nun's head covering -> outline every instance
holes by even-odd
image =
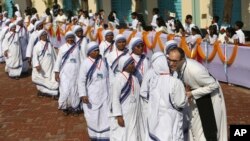
[[[11,22],[11,20],[10,19],[6,19],[5,24],[6,25],[10,24]]]
[[[17,17],[16,22],[15,20],[16,24],[18,24],[22,22],[23,22],[23,18],[21,17]]]
[[[104,33],[104,37],[106,37],[108,35],[114,35],[113,32],[114,31],[109,30],[105,30]]]
[[[142,39],[138,37],[133,37],[135,38],[132,38],[130,42],[128,48],[129,46],[129,52],[132,53],[132,52],[136,46],[144,42],[143,41]]]
[[[87,52],[86,52],[88,56],[92,51],[99,50],[99,46],[97,42],[93,41],[92,40],[89,44],[88,42],[87,48]]]
[[[127,55],[122,56],[119,60],[118,65],[118,69],[117,67],[118,71],[122,72],[127,66],[133,62],[134,62],[134,60],[131,56],[127,54]]]
[[[9,29],[11,29],[17,26],[16,25],[15,23],[10,23],[9,25]]]
[[[167,41],[165,44],[165,46],[164,53],[167,54],[168,54],[170,49],[173,48],[178,47],[178,43],[174,40],[169,40],[171,41]]]
[[[115,44],[119,41],[124,41],[125,40],[126,42],[126,37],[124,35],[120,34],[118,34],[115,38]]]
[[[38,27],[44,23],[41,21],[36,21],[34,28],[36,31]]]
[[[47,35],[47,32],[43,29],[38,32],[38,36],[39,38],[43,35]]]
[[[151,60],[152,68],[154,72],[158,75],[162,73],[167,74],[171,73],[170,72],[166,56],[164,53],[160,52],[157,52],[153,54]]]
[[[65,35],[65,39],[67,40],[67,38],[74,37],[75,39],[75,35],[72,31],[68,31]]]
[[[73,30],[75,34],[77,31],[81,31],[82,30],[83,32],[83,28],[79,25],[74,26],[74,29]]]
[[[126,37],[124,35],[120,34],[118,34],[115,38],[114,44],[114,48],[117,48],[117,42],[120,41],[125,40],[126,42]]]

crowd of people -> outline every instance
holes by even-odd
[[[89,136],[92,141],[184,141],[227,141],[227,124],[225,104],[222,90],[217,80],[211,76],[206,68],[197,61],[186,58],[184,51],[178,47],[178,43],[174,40],[167,41],[163,52],[159,51],[149,56],[145,53],[145,45],[142,37],[133,37],[127,45],[128,39],[122,34],[115,35],[113,30],[119,27],[119,21],[116,16],[116,12],[112,11],[108,17],[108,21],[105,21],[105,12],[101,9],[99,13],[89,15],[87,11],[79,10],[77,16],[68,17],[63,14],[63,10],[59,8],[53,12],[48,8],[43,16],[39,17],[35,10],[23,18],[19,11],[15,11],[15,16],[11,19],[6,16],[7,12],[0,13],[1,28],[0,35],[0,61],[5,63],[5,71],[12,79],[18,79],[22,73],[26,73],[32,67],[32,80],[38,91],[37,96],[48,96],[58,97],[58,109],[63,111],[66,115],[71,114],[78,114],[84,111]],[[175,15],[171,13],[168,22],[159,16],[159,9],[155,8],[151,24],[152,30],[168,34],[176,34],[176,36],[187,36],[187,42],[195,45],[195,40],[202,37],[199,28],[192,23],[192,15],[187,15],[183,27],[179,20],[175,20]],[[245,43],[241,29],[243,22],[236,22],[235,29],[227,27],[224,39],[226,43]],[[218,18],[214,17],[213,24],[208,28],[209,32],[205,37],[212,45],[219,37]],[[128,30],[135,30],[140,31],[145,30],[145,23],[136,12],[131,13],[133,19],[131,24],[127,24]],[[104,41],[91,41],[85,33],[89,26],[96,30],[100,27],[104,29]],[[51,29],[56,29],[56,37],[52,36]]]

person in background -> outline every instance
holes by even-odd
[[[161,32],[167,34],[168,34],[168,29],[163,18],[162,17],[158,17],[156,20],[157,26],[155,29],[156,32]]]
[[[108,54],[112,52],[114,47],[113,48],[114,44],[114,35],[113,31],[109,30],[105,30],[104,33],[105,40],[102,41],[99,46],[100,51],[100,55],[102,55],[102,57],[106,57],[110,55]]]
[[[100,25],[102,25],[106,24],[106,18],[105,11],[102,9],[100,9],[98,13],[99,13],[100,17],[99,16],[100,20]]]
[[[212,23],[211,25],[215,25],[216,27],[216,31],[219,31],[219,25],[218,24],[219,20],[219,16],[213,16]]]
[[[111,11],[108,17],[108,22],[109,20],[108,26],[109,24],[109,29],[116,29],[117,27],[118,25],[119,27],[119,20],[116,15],[117,14],[116,11]]]
[[[225,43],[225,41],[226,31],[227,27],[221,27],[220,30],[219,34],[218,39],[221,43]]]
[[[10,21],[12,20],[8,19],[4,22],[4,26],[0,32],[0,63],[4,63],[5,61],[5,59],[3,49],[3,41],[5,37],[9,30],[9,24],[12,22]]]
[[[238,34],[239,40],[239,44],[245,44],[245,34],[243,33],[242,28],[244,25],[245,24],[241,21],[236,21],[235,24],[235,29],[237,36]]]
[[[16,32],[19,37],[19,40],[21,48],[22,55],[23,65],[22,73],[27,74],[28,74],[29,67],[29,63],[27,58],[26,57],[26,53],[28,42],[28,32],[26,28],[23,23],[23,19],[20,17],[18,17],[16,21]]]
[[[159,16],[159,9],[157,8],[153,8],[153,17],[151,22],[151,26],[153,27],[154,30],[157,26],[157,22],[156,21]]]
[[[60,5],[57,3],[57,0],[54,0],[53,9],[52,7],[53,17],[57,17],[58,14],[60,9]]]
[[[186,41],[190,46],[191,44],[191,48],[193,48],[196,43],[196,42],[198,38],[202,38],[200,30],[197,26],[193,26],[195,27],[192,27],[191,31],[191,35],[186,39]]]
[[[132,21],[132,22],[131,26],[128,27],[132,30],[137,30],[138,26],[139,26],[139,22],[137,18],[137,14],[138,13],[134,12],[130,14],[132,15],[131,16],[133,20]]]
[[[129,55],[124,55],[126,56],[123,56],[119,59],[117,76],[115,76],[114,81],[112,88],[111,111],[111,118],[110,137],[110,141],[142,141],[140,135],[139,121],[140,117],[139,118],[140,108],[139,98],[140,96],[140,85],[137,79],[133,74],[135,70],[135,66],[133,58]]]
[[[168,19],[166,23],[167,27],[167,31],[169,31],[166,33],[173,34],[174,34],[175,28],[175,20],[176,14],[171,12],[169,12]]]
[[[38,21],[35,23],[34,30],[30,36],[29,35],[29,40],[26,51],[26,57],[27,57],[30,64],[31,64],[31,60],[33,51],[33,48],[39,40],[38,35],[38,31],[42,30],[43,29],[43,25],[42,21]]]
[[[89,16],[88,11],[82,11],[82,14],[80,16],[78,22],[79,20],[80,27],[81,25],[84,29],[88,26],[89,26],[90,21],[88,20],[90,19]]]
[[[175,20],[175,29],[174,33],[175,31],[175,36],[179,36],[179,37],[183,35],[185,35],[185,30],[182,24],[179,20]]]
[[[109,83],[109,77],[108,73],[109,71],[106,59],[102,57],[99,53],[99,47],[97,42],[90,42],[87,46],[86,52],[87,56],[83,61],[80,68],[79,75],[78,83],[79,95],[83,102],[84,116],[86,120],[88,129],[88,133],[91,141],[99,141],[97,140],[109,141],[110,134],[109,104],[110,106]]]
[[[67,17],[64,15],[63,9],[59,9],[59,12],[57,16],[55,21],[56,21],[59,26],[60,26],[64,24],[66,24]]]
[[[6,63],[5,70],[8,73],[9,77],[14,79],[18,80],[21,75],[23,62],[22,59],[22,55],[21,48],[20,44],[19,37],[16,32],[16,25],[13,23],[12,22],[9,26],[9,30],[6,35],[6,36],[3,41],[2,47],[4,54]]]
[[[59,89],[60,95],[58,101],[58,105],[59,103],[58,109],[61,110],[67,115],[71,113],[76,114],[74,113],[78,113],[81,111],[80,106],[80,100],[78,90],[77,82],[79,73],[80,63],[80,54],[79,47],[76,45],[75,40],[75,35],[72,31],[68,31],[65,36],[66,42],[60,47],[55,64],[53,71],[55,72],[55,78],[58,83],[59,81]]]
[[[239,38],[236,32],[235,33],[235,29],[231,27],[228,27],[226,30],[225,42],[228,44],[239,44]]]
[[[53,71],[56,59],[56,54],[55,50],[51,44],[48,39],[48,33],[44,30],[40,30],[38,33],[39,40],[37,44],[35,45],[33,50],[32,67],[32,82],[35,83],[38,91],[37,95],[40,96],[51,96],[54,98],[56,98],[58,94],[58,88],[59,84],[58,83],[55,79],[55,74]]]
[[[30,39],[30,35],[35,31],[34,26],[37,20],[37,19],[35,16],[31,17],[30,22],[30,23],[27,28],[29,36]]]
[[[208,41],[212,46],[215,42],[216,41],[218,40],[218,34],[216,25],[210,25],[209,28],[209,34],[207,34],[205,38],[207,42]]]
[[[135,69],[136,69],[134,74],[137,78],[140,84],[141,85],[144,75],[145,75],[149,68],[149,61],[145,54],[143,53],[144,49],[144,45],[145,46],[142,39],[138,37],[133,37],[130,42],[128,46],[129,50],[129,52],[130,56],[134,59],[135,65]]]
[[[88,42],[89,44],[89,40],[88,38],[84,36],[83,32],[84,32],[81,26],[77,25],[75,25],[73,30],[76,36],[76,43],[79,48],[80,52],[80,59],[81,57],[80,61],[82,64],[82,60],[86,58],[87,56],[86,52],[87,46]]]
[[[192,29],[191,31],[192,27],[196,26],[192,23],[192,15],[187,15],[185,21],[184,25],[183,25],[185,32],[187,35],[191,35],[192,33]]]

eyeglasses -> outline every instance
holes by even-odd
[[[180,60],[173,60],[168,57],[167,58],[168,62],[178,63]]]

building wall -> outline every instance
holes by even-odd
[[[250,1],[248,0],[241,0],[241,6],[242,10],[241,11],[242,21],[244,22],[244,26],[243,29],[246,30],[250,30]]]
[[[112,9],[111,6],[111,0],[105,0],[105,3],[103,0],[103,10],[104,10],[106,15],[108,16]]]
[[[152,9],[158,7],[158,5],[157,0],[146,0],[147,4],[146,8],[147,7],[146,11],[147,9],[148,14],[147,19],[147,23],[150,24],[152,20],[153,14],[152,10],[154,10]]]
[[[213,14],[213,0],[199,0],[199,16],[200,20],[198,25],[202,28],[204,28],[210,25]],[[250,30],[250,21],[249,23],[250,15],[250,1],[248,0],[241,0],[241,14],[242,18],[241,18],[244,23],[245,24],[243,29],[246,30]],[[144,6],[145,7],[142,12],[145,13],[143,14],[148,13],[149,14],[145,16],[146,23],[150,24],[153,15],[152,14],[152,9],[159,6],[157,0],[143,0]],[[186,21],[185,20],[185,16],[188,14],[194,15],[193,9],[194,5],[194,0],[182,0],[182,22]],[[36,7],[39,15],[42,15],[46,8],[45,4],[44,4],[43,0],[31,0],[34,7]],[[104,1],[106,2],[102,1],[102,9],[104,9],[106,13],[107,16],[112,9],[111,4],[111,0],[106,0]],[[97,9],[97,1],[99,0],[89,0],[88,2],[89,10],[92,10],[93,13],[97,12],[100,9]],[[16,1],[14,2],[19,4],[21,12],[23,13],[27,6],[27,0],[13,0]],[[132,4],[131,6],[132,12],[135,11],[135,4],[134,0],[132,0]],[[62,7],[62,0],[58,0],[58,4]],[[3,4],[5,0],[1,0]]]
[[[88,2],[89,10],[92,10],[93,13],[97,12],[97,0],[92,0]]]
[[[192,16],[192,0],[182,0],[182,23],[186,22],[185,21],[186,15],[191,14]]]
[[[213,18],[212,9],[212,0],[202,0],[202,2],[200,2],[200,27],[202,28],[209,27],[210,24],[211,26],[212,16]]]
[[[25,10],[27,6],[27,1],[25,0],[15,0],[15,4],[16,2],[19,6],[22,16],[23,16]]]

